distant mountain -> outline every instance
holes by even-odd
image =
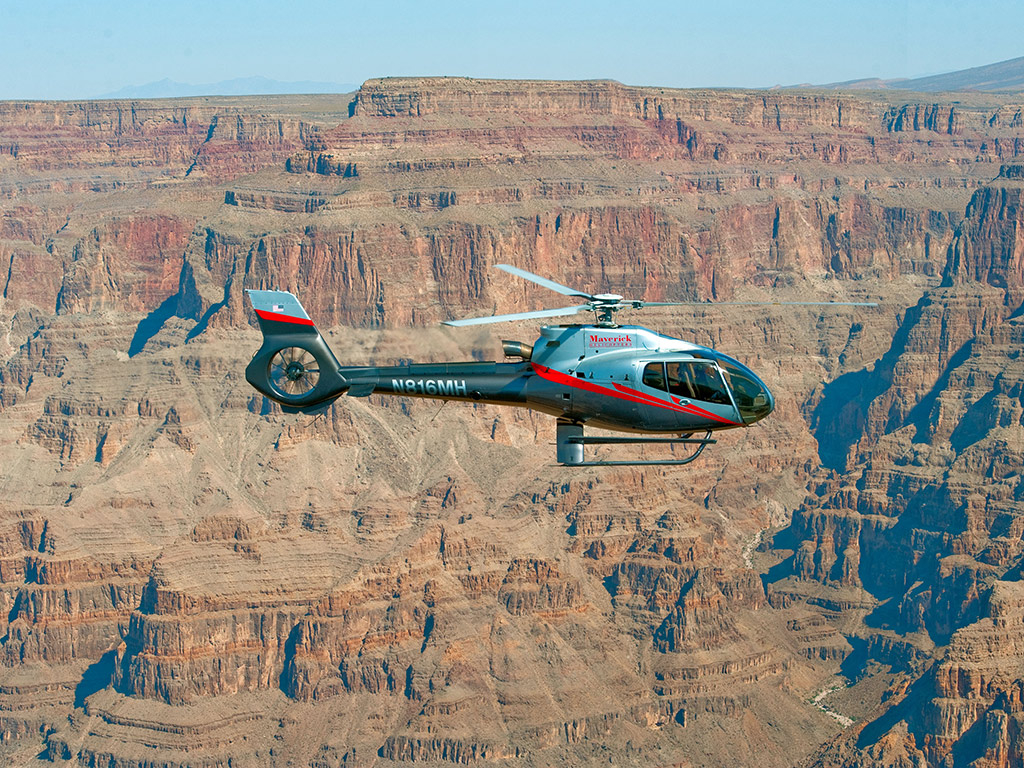
[[[284,82],[262,77],[247,77],[197,85],[165,79],[147,84],[128,86],[117,91],[101,95],[96,98],[109,99],[140,98],[166,98],[213,95],[256,95],[279,94],[344,93],[358,90],[357,84],[310,81]]]
[[[1024,91],[1024,56],[996,63],[927,77],[890,79],[868,78],[821,85],[802,85],[797,87],[806,87],[851,90],[877,89],[908,90],[923,92],[962,91],[1016,92]]]

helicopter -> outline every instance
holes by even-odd
[[[505,263],[495,267],[584,303],[554,309],[444,321],[444,325],[456,327],[595,312],[595,323],[544,325],[533,345],[511,340],[501,341],[507,362],[417,363],[393,366],[341,366],[295,295],[287,291],[247,290],[264,339],[245,371],[246,381],[289,413],[319,413],[341,396],[360,397],[379,394],[525,407],[556,417],[556,462],[569,467],[621,465],[685,465],[697,459],[719,431],[749,426],[765,418],[774,410],[775,398],[761,379],[739,361],[717,350],[672,337],[635,325],[618,325],[613,321],[617,311],[655,306],[703,305],[707,302],[648,302],[610,293],[589,294]],[[690,451],[685,457],[659,460],[585,460],[584,446],[604,444],[684,444]],[[868,302],[725,302],[731,304],[878,306]],[[623,433],[627,436],[586,435],[585,426]]]

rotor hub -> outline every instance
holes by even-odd
[[[608,293],[598,294],[593,296],[593,299],[600,304],[613,304],[621,302],[624,296]]]

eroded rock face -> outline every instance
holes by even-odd
[[[588,763],[738,765],[954,763],[964,755],[986,767],[1020,762],[1019,580],[1021,551],[1022,289],[1019,104],[994,95],[914,103],[860,96],[639,89],[612,83],[523,83],[445,78],[369,80],[352,101],[333,97],[0,105],[0,269],[4,280],[0,345],[0,633],[0,750],[5,757],[37,756],[84,765],[394,765],[415,762],[546,765]],[[657,300],[879,300],[880,311],[695,306],[651,313],[636,321],[728,351],[761,373],[778,399],[772,419],[731,434],[685,471],[642,467],[567,470],[552,465],[552,420],[523,411],[343,397],[318,419],[288,417],[249,388],[241,374],[258,340],[243,290],[272,287],[297,291],[340,358],[353,363],[493,358],[501,334],[530,339],[534,326],[455,334],[435,326],[451,316],[552,306],[542,292],[491,269],[495,263],[514,263],[570,285]]]
[[[856,492],[843,489],[794,513],[791,534],[801,543],[792,560],[795,577],[833,585],[837,591],[858,586],[887,604],[874,609],[875,621],[901,632],[922,631],[949,647],[931,673],[933,688],[920,681],[920,690],[895,709],[864,728],[865,735],[893,725],[878,748],[919,755],[927,764],[1011,764],[1020,751],[1012,721],[1017,673],[1011,662],[1006,682],[980,681],[962,664],[985,666],[985,654],[1003,655],[1019,644],[1020,609],[1010,597],[1020,576],[1020,470],[1024,446],[1024,408],[1021,400],[1024,372],[1016,360],[1024,337],[1019,317],[1024,276],[1020,258],[1019,233],[1023,215],[1017,166],[1007,166],[992,183],[974,194],[950,249],[942,285],[922,298],[904,334],[865,380],[860,393],[880,392],[873,400],[852,401],[852,408],[862,408],[864,436],[847,454],[847,475],[856,482]],[[870,738],[863,737],[855,744],[860,750],[850,764],[875,764]],[[1003,629],[1000,635],[984,635],[987,614]],[[901,727],[913,737],[894,735]]]

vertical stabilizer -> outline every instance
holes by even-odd
[[[262,331],[266,335],[270,333],[317,333],[314,324],[296,297],[291,292],[263,290],[247,290]]]
[[[297,298],[288,291],[248,290],[249,296],[263,335],[263,343],[246,369],[246,379],[260,392],[290,410],[306,411],[319,409],[343,393],[348,385],[339,372],[340,366],[321,335]]]

